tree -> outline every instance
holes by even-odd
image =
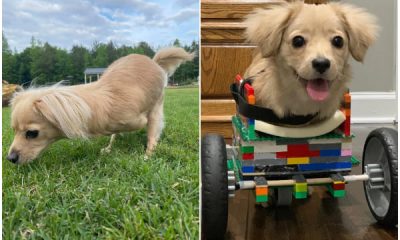
[[[16,76],[17,78],[16,63],[16,59],[13,55],[4,32],[3,31],[2,40],[2,63],[3,79],[8,81],[11,83],[16,83],[17,81]]]
[[[139,42],[139,44],[135,47],[138,52],[138,53],[143,54],[151,58],[153,58],[155,54],[155,51],[149,46],[147,42],[141,41],[143,42]]]

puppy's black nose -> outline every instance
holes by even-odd
[[[319,57],[312,61],[312,65],[315,70],[321,74],[323,74],[328,68],[329,70],[330,65],[330,61],[328,59]]]
[[[17,152],[12,151],[6,158],[8,160],[12,162],[13,163],[17,163],[19,158],[19,156]]]

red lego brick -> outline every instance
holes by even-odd
[[[247,83],[243,86],[245,87],[246,95],[246,96],[253,95],[254,95],[254,90],[252,86],[249,84]]]
[[[343,182],[344,183],[332,184],[333,185],[333,189],[336,190],[344,190],[345,188],[345,183]]]
[[[243,80],[243,79],[240,74],[237,74],[235,78],[237,84],[240,84],[240,81]]]
[[[276,152],[276,158],[287,158],[288,157],[287,154],[289,153],[285,152]]]
[[[288,147],[288,151],[289,153],[300,152],[308,152],[309,150],[309,144],[289,144]]]
[[[254,153],[243,153],[242,156],[242,160],[253,160],[254,158]]]

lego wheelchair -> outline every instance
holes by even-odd
[[[346,195],[345,184],[355,181],[363,181],[364,190],[369,209],[378,223],[388,226],[397,226],[397,167],[397,131],[386,128],[375,129],[368,136],[364,145],[362,161],[362,175],[351,175],[351,168],[361,162],[352,155],[352,140],[355,136],[350,133],[350,112],[351,98],[349,93],[345,94],[341,107],[331,119],[315,124],[306,124],[315,116],[296,116],[280,120],[270,109],[262,109],[255,105],[254,90],[248,80],[244,80],[238,75],[234,84],[231,85],[231,92],[236,102],[237,112],[232,118],[233,132],[232,145],[226,145],[223,136],[212,134],[204,136],[201,143],[201,196],[202,200],[201,213],[202,239],[223,239],[226,230],[228,217],[228,198],[235,197],[235,191],[245,189],[254,191],[255,203],[264,204],[268,203],[277,206],[289,206],[293,199],[305,199],[309,197],[309,186],[323,186],[335,198],[342,198]],[[285,127],[288,125],[297,125],[297,127]]]

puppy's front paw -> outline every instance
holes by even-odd
[[[109,154],[111,152],[111,148],[110,147],[106,147],[101,149],[101,154]]]

